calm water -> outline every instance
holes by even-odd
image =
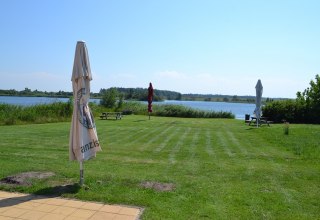
[[[234,103],[220,102],[215,102],[193,101],[178,101],[168,100],[163,102],[154,102],[155,105],[172,104],[176,104],[202,110],[215,111],[220,111],[231,112],[235,115],[237,119],[244,119],[245,114],[252,114],[255,108],[255,104]],[[61,98],[39,97],[26,97],[4,96],[0,96],[0,103],[5,103],[9,104],[18,105],[28,106],[38,104],[47,104],[59,101],[66,102],[70,99],[66,98]],[[90,99],[90,101],[95,103],[99,103],[100,99]]]
[[[61,98],[43,97],[25,97],[7,96],[0,96],[0,103],[3,103],[17,105],[27,106],[39,104],[48,104],[56,102],[68,102],[69,98]],[[90,99],[90,102],[99,103],[100,100],[98,99]]]

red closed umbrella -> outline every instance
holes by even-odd
[[[149,83],[148,94],[148,107],[149,119],[150,121],[150,113],[152,112],[152,108],[153,94],[153,87],[151,82]]]

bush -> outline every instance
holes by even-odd
[[[268,102],[263,108],[263,115],[267,117],[271,120],[275,122],[282,122],[283,120],[288,121],[292,123],[305,123],[320,124],[320,78],[317,74],[315,82],[311,80],[310,87],[303,92],[297,92],[297,99],[295,100],[276,101]]]
[[[226,112],[204,111],[190,108],[180,105],[160,105],[154,104],[153,107],[153,111],[152,115],[156,116],[173,117],[195,118],[235,118],[235,116],[230,112]],[[147,104],[142,103],[138,102],[124,102],[121,111],[132,112],[135,114],[143,115],[147,115],[148,113],[147,108]]]
[[[313,109],[308,108],[303,102],[299,102],[298,100],[288,100],[284,101],[278,101],[268,102],[263,108],[263,116],[267,117],[268,119],[277,123],[285,121],[292,123],[319,123],[319,115],[317,115],[311,114],[312,110]]]
[[[160,116],[173,117],[195,118],[235,118],[235,116],[230,112],[226,112],[218,111],[220,112],[210,111],[206,111],[195,109],[194,109],[179,105],[155,105],[154,110],[154,115]]]
[[[30,123],[43,123],[52,122],[67,121],[71,119],[73,109],[73,105],[71,101],[65,103],[61,102],[57,102],[50,104],[45,104],[30,106],[21,106],[5,104],[0,104],[0,124],[5,125],[21,124]]]

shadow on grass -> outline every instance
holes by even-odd
[[[246,130],[252,130],[257,128],[255,127],[248,127],[250,128],[246,128]]]
[[[136,121],[132,121],[135,122],[144,122],[149,120],[134,120]]]
[[[54,196],[60,196],[67,193],[74,194],[78,192],[80,190],[81,186],[77,183],[70,185],[63,185],[51,187],[44,188],[37,191],[33,194],[38,195]]]
[[[44,188],[37,191],[32,194],[18,196],[16,196],[20,194],[12,194],[12,197],[10,197],[0,200],[0,208],[3,207],[8,207],[20,204],[31,200],[33,201],[50,198],[58,197],[62,195],[62,194],[69,193],[75,194],[76,193],[80,190],[81,186],[78,184],[74,184],[72,185],[64,185]]]

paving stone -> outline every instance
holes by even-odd
[[[138,208],[116,205],[106,205],[101,203],[89,202],[85,202],[76,200],[64,199],[59,197],[57,198],[51,198],[43,196],[30,195],[26,194],[12,193],[0,191],[0,220],[12,220],[12,219],[29,220],[81,220],[137,220],[140,214],[141,210]]]

